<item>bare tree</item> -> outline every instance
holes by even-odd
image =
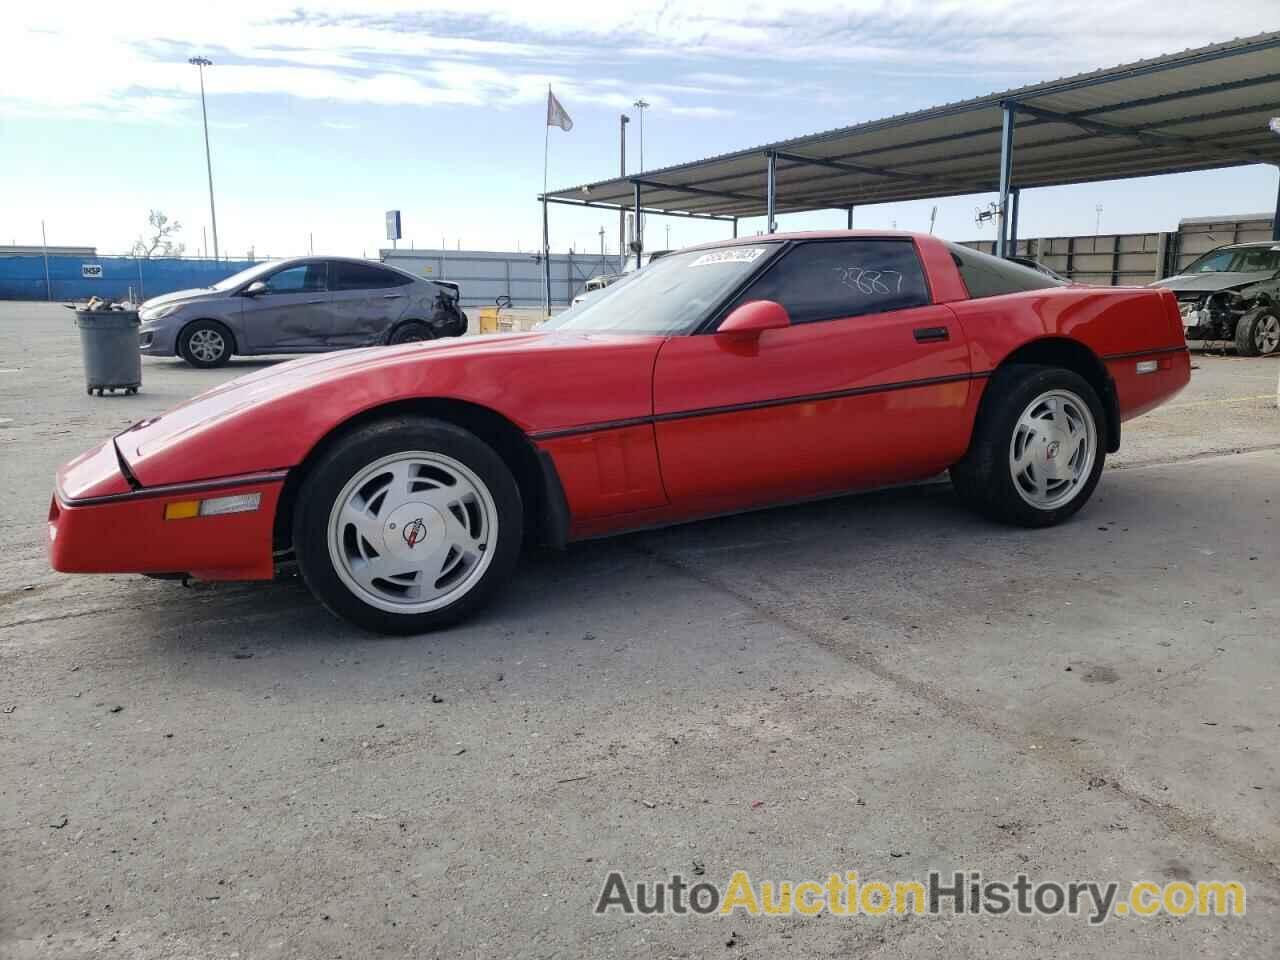
[[[175,220],[171,221],[165,213],[153,208],[148,215],[149,228],[133,245],[131,252],[134,257],[149,258],[156,256],[179,257],[185,252],[185,243],[174,243],[174,238],[182,229],[180,222]]]

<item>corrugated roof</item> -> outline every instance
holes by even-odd
[[[638,180],[645,210],[724,217],[758,216],[766,213],[766,167],[768,154],[776,152],[776,209],[777,213],[997,191],[1003,104],[1017,105],[1012,185],[1030,188],[1280,161],[1280,138],[1268,130],[1268,119],[1280,113],[1280,30],[1167,55],[667,167],[547,193],[555,201],[630,208]]]

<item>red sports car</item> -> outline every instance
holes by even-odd
[[[310,589],[332,612],[373,630],[412,634],[452,623],[476,610],[511,576],[524,541],[568,541],[926,478],[949,469],[960,498],[994,519],[1037,528],[1063,521],[1088,501],[1124,421],[1168,400],[1188,382],[1190,365],[1176,299],[1164,290],[1082,287],[921,234],[835,232],[754,237],[675,252],[584,301],[535,332],[367,349],[285,363],[219,386],[161,416],[143,420],[59,470],[48,519],[53,568],[65,572],[179,574],[212,580],[265,579],[292,555]]]

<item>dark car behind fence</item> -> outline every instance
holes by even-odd
[[[131,294],[138,301],[174,291],[211,285],[252,265],[256,261],[171,258],[141,258],[114,256],[52,255],[48,256],[48,281],[46,285],[45,257],[38,255],[0,256],[0,300],[86,300],[95,295],[105,299],[124,300]]]

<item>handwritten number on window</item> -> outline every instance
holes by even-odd
[[[869,269],[853,265],[833,268],[840,276],[840,283],[867,296],[878,295],[887,295],[901,292],[904,277],[901,272],[889,269],[881,270]]]

